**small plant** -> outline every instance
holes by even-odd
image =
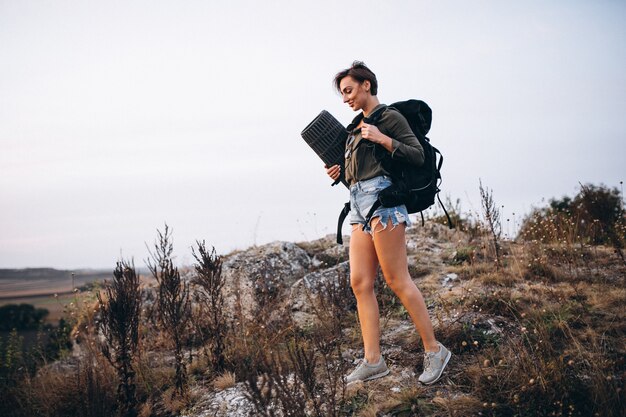
[[[158,232],[158,238],[154,246],[154,252],[150,253],[152,260],[147,260],[148,267],[158,284],[156,305],[158,321],[174,345],[175,365],[175,379],[176,393],[182,396],[187,391],[187,376],[183,350],[185,345],[185,337],[191,314],[189,283],[181,279],[181,275],[177,267],[173,263],[173,245],[171,241],[171,232],[166,223],[164,233]]]
[[[262,364],[258,363],[259,367],[268,370],[258,375],[253,372],[249,373],[246,382],[246,393],[248,398],[254,406],[257,415],[269,417],[280,416],[290,416],[295,417],[305,415],[306,403],[303,386],[297,375],[285,372],[285,366],[287,364],[281,356],[274,354],[263,355]]]
[[[473,264],[476,256],[476,248],[472,246],[464,246],[457,248],[456,253],[455,253],[451,263],[454,265],[460,265],[464,263]]]
[[[0,376],[11,379],[23,366],[25,358],[24,357],[24,337],[18,334],[17,330],[14,328],[10,333],[5,346],[4,349],[0,350],[2,360],[0,363]]]
[[[229,326],[224,313],[224,296],[222,290],[225,283],[222,273],[222,258],[216,255],[215,248],[210,251],[207,250],[204,242],[197,242],[197,251],[192,248],[193,255],[197,262],[194,266],[195,270],[195,275],[192,282],[198,287],[196,294],[201,306],[198,319],[205,318],[198,327],[204,340],[208,341],[210,353],[207,357],[214,372],[218,373],[225,370],[225,342]]]
[[[129,417],[135,417],[137,413],[135,374],[133,367],[133,360],[136,354],[139,338],[139,326],[141,306],[141,293],[139,285],[139,278],[135,271],[134,265],[122,260],[117,265],[113,273],[114,277],[113,282],[105,288],[105,299],[99,291],[97,295],[99,301],[101,314],[98,326],[105,338],[106,342],[102,347],[103,354],[117,371],[119,382],[117,393],[122,415]]]
[[[341,334],[341,329],[346,323],[345,318],[351,316],[356,310],[356,301],[350,285],[349,272],[339,269],[337,271],[337,279],[324,281],[318,290],[318,295],[317,299],[311,300],[320,326],[322,326],[339,335]]]
[[[479,179],[479,187],[483,212],[489,231],[490,231],[495,251],[496,265],[499,268],[501,264],[501,259],[500,255],[501,249],[500,243],[501,231],[500,213],[493,199],[493,191],[483,187],[482,183]]]

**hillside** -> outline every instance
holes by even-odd
[[[222,257],[224,309],[223,326],[224,361],[221,370],[215,367],[214,341],[207,332],[206,311],[189,322],[184,356],[187,370],[185,395],[178,396],[173,384],[175,359],[171,339],[154,318],[155,287],[144,286],[140,349],[135,362],[139,416],[183,416],[187,417],[269,415],[451,416],[529,416],[533,415],[614,416],[624,415],[625,339],[626,266],[610,247],[564,243],[554,244],[501,242],[501,259],[496,264],[490,238],[479,230],[455,231],[430,221],[425,227],[415,226],[406,231],[411,275],[426,299],[438,337],[454,354],[442,381],[432,386],[420,386],[416,380],[422,368],[422,347],[405,310],[381,279],[378,288],[382,333],[382,351],[392,372],[389,377],[345,388],[340,378],[363,356],[353,297],[348,282],[347,246],[336,246],[332,236],[311,242],[275,242]],[[29,383],[46,393],[29,397],[30,404],[46,404],[50,416],[55,403],[67,402],[78,415],[87,406],[98,409],[93,415],[108,415],[115,402],[115,372],[99,352],[95,311],[88,307],[73,331],[74,350],[61,361],[40,371]],[[183,281],[194,278],[192,268],[181,268]],[[198,301],[200,286],[191,284],[191,299]],[[85,360],[99,365],[86,375]],[[75,398],[95,398],[84,405],[75,404]]]

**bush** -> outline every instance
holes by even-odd
[[[572,199],[566,196],[560,199],[551,199],[548,207],[533,210],[523,221],[518,237],[524,240],[532,240],[547,243],[551,242],[584,243],[597,245],[602,244],[609,244],[621,250],[626,237],[626,232],[622,199],[620,193],[616,188],[610,189],[603,185],[597,186],[589,184],[581,186],[580,192]]]
[[[42,324],[44,319],[48,316],[49,312],[47,309],[39,308],[36,309],[33,305],[23,303],[18,305],[14,304],[10,304],[0,307],[0,331],[9,331],[14,329],[21,330],[37,329]]]

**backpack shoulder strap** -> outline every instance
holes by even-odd
[[[437,198],[446,216],[448,221],[448,225],[450,229],[453,229],[454,227],[452,223],[451,219],[445,207],[441,201],[440,196],[439,198],[439,193],[437,193]]]
[[[367,232],[371,230],[371,226],[370,225],[374,212],[382,205],[381,200],[377,198],[367,214],[365,220],[365,225],[363,225],[363,232]]]
[[[337,243],[341,245],[343,244],[342,233],[342,226],[351,208],[350,206],[350,202],[344,203],[344,207],[341,212],[338,219],[337,232]]]
[[[389,107],[385,105],[382,105],[381,107],[367,117],[363,118],[363,121],[368,124],[375,125],[377,125],[380,120],[380,119],[384,113]]]
[[[349,133],[353,131],[355,128],[361,121],[364,117],[364,115],[361,111],[360,115],[359,113],[346,128],[346,129]]]

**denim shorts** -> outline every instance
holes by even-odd
[[[381,175],[370,179],[357,182],[350,187],[350,205],[351,207],[350,224],[360,224],[365,226],[364,231],[372,232],[369,226],[365,221],[367,214],[377,199],[378,193],[392,184],[391,178],[385,175]],[[379,207],[373,212],[372,219],[380,216],[380,223],[383,227],[379,230],[384,230],[391,218],[393,227],[405,222],[407,226],[411,225],[407,210],[405,205],[400,205],[395,207]]]

